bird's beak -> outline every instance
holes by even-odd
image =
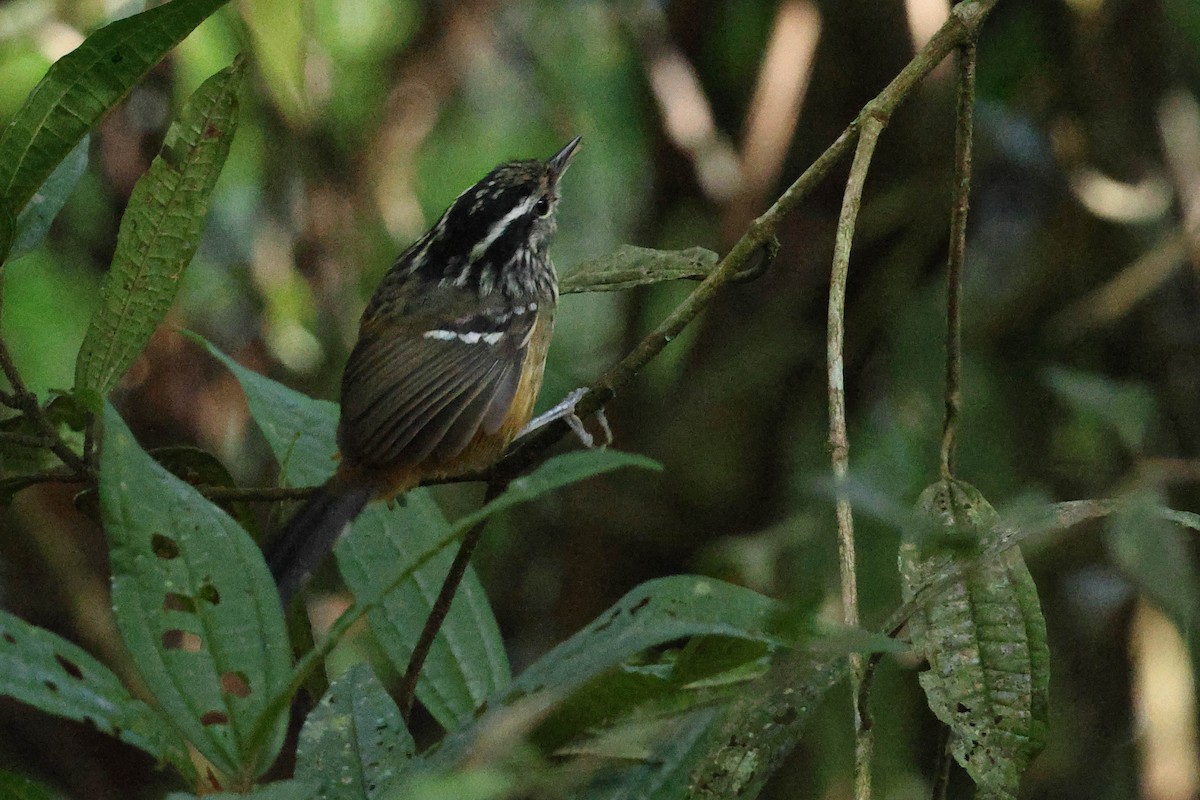
[[[582,136],[576,136],[559,151],[547,161],[547,165],[551,174],[557,179],[561,177],[567,169],[571,161],[574,154],[577,150],[581,140]]]

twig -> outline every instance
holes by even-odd
[[[0,431],[0,443],[30,448],[48,448],[54,441],[47,436],[23,434],[16,432]]]
[[[63,440],[54,425],[50,423],[39,403],[36,395],[28,390],[19,373],[4,340],[0,337],[0,368],[12,387],[12,393],[5,399],[12,401],[11,405],[19,410],[39,431],[42,436],[47,440],[46,445],[65,465],[82,477],[91,476],[91,471],[88,466]]]
[[[844,490],[849,468],[849,446],[846,417],[843,355],[845,299],[851,249],[865,181],[876,145],[887,121],[886,117],[869,113],[861,116],[861,132],[844,194],[835,240],[828,308],[827,357],[829,413],[829,444],[837,496],[836,507],[843,620],[848,627],[858,627],[859,621],[856,575],[856,560],[851,503]],[[873,744],[873,736],[868,723],[858,712],[857,701],[854,705],[855,737],[855,800],[869,800],[871,793],[870,778]],[[854,652],[850,657],[854,693],[856,697],[865,677],[862,655]]]
[[[878,95],[864,107],[863,111],[776,201],[771,207],[753,222],[705,280],[623,359],[608,370],[577,403],[577,416],[584,417],[601,408],[704,309],[722,286],[744,270],[755,255],[772,241],[784,217],[798,206],[855,144],[862,120],[873,115],[885,120],[909,96],[917,84],[950,53],[965,42],[973,40],[984,20],[999,0],[969,0],[954,6],[946,22],[922,49]],[[516,476],[569,431],[566,423],[558,420],[516,444],[494,468],[494,475]]]
[[[268,502],[305,500],[321,488],[317,486],[293,487],[235,487],[204,485],[199,485],[194,488],[207,499],[219,502]]]
[[[956,457],[957,435],[962,402],[961,378],[962,356],[961,329],[962,276],[965,260],[966,232],[972,169],[973,115],[975,95],[976,45],[969,41],[960,48],[958,61],[959,77],[957,102],[954,199],[951,211],[950,240],[947,268],[947,305],[945,415],[940,452],[940,473],[943,480],[951,480]]]
[[[418,640],[414,647],[398,692],[398,705],[406,724],[410,719],[415,697],[418,680],[435,638],[446,618],[474,551],[488,523],[486,519],[471,528],[464,536],[423,627]],[[484,501],[485,505],[507,489],[508,480],[494,480],[489,482]]]

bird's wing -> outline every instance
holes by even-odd
[[[481,428],[490,433],[497,430],[510,409],[528,350],[528,341],[536,322],[537,310],[519,307],[515,309],[487,309],[440,324],[421,323],[399,335],[389,335],[385,325],[367,326],[351,355],[343,379],[339,442],[346,462],[367,467],[396,467],[419,464],[432,456],[438,463],[458,456]]]

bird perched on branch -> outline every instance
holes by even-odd
[[[266,548],[266,559],[285,604],[306,576],[325,558],[339,535],[372,499],[391,499],[427,479],[451,476],[488,468],[529,421],[542,380],[558,296],[557,278],[546,249],[554,233],[560,181],[579,145],[578,136],[548,160],[523,160],[502,164],[457,197],[433,227],[404,251],[379,285],[361,317],[359,337],[342,376],[339,433],[340,463],[334,475],[307,501]]]

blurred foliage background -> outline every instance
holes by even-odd
[[[232,377],[178,331],[196,330],[244,363],[318,397],[333,398],[364,302],[397,253],[426,229],[453,197],[502,159],[548,155],[576,133],[585,143],[565,182],[554,258],[561,272],[623,244],[724,249],[902,67],[947,15],[947,0],[637,0],[591,1],[241,0],[203,24],[92,135],[87,173],[42,246],[5,270],[3,332],[33,390],[66,387],[124,206],[184,97],[241,50],[252,56],[240,127],[214,199],[205,238],[169,319],[117,391],[116,403],[144,445],[193,444],[215,452],[243,485],[271,485],[271,460]],[[1003,0],[985,27],[980,46],[977,152],[966,279],[966,401],[959,472],[998,505],[1148,492],[1181,509],[1200,509],[1200,7],[1192,0]],[[608,407],[618,447],[662,460],[664,474],[622,473],[594,480],[492,526],[476,559],[518,670],[646,578],[685,571],[709,573],[837,616],[836,559],[826,453],[825,292],[844,167],[783,227],[781,256],[756,282],[733,286]],[[1121,518],[1046,541],[1027,553],[1047,616],[1053,660],[1051,744],[1026,777],[1023,797],[1194,799],[1200,791],[1193,682],[1198,609],[1197,544],[1176,530]],[[862,491],[857,527],[864,622],[876,625],[899,602],[894,515],[935,478],[942,410],[944,267],[953,144],[953,72],[948,61],[896,115],[873,163],[852,264],[846,331],[853,473]],[[0,518],[0,605],[63,634],[128,674],[108,609],[104,538],[65,486],[23,490]],[[88,800],[155,796],[146,757],[80,726],[0,701],[0,760]],[[691,289],[671,285],[620,293],[565,296],[541,403],[594,379]],[[0,122],[10,117],[49,65],[98,25],[141,8],[118,0],[9,0],[0,6]],[[885,660],[875,691],[878,798],[927,798],[938,737],[908,660]],[[782,799],[850,796],[851,706],[845,689],[831,697],[767,796]],[[480,487],[454,487],[440,493],[451,513],[479,501]]]

